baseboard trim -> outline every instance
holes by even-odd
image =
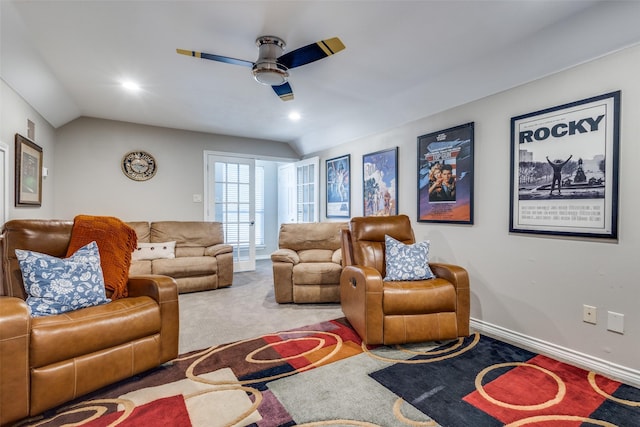
[[[478,332],[501,339],[510,343],[565,362],[579,367],[599,373],[608,377],[636,387],[640,387],[640,371],[636,370],[601,359],[567,348],[535,338],[495,325],[476,319],[471,318],[470,323],[471,328]]]

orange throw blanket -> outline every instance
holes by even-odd
[[[80,248],[89,243],[96,241],[99,251],[106,290],[111,291],[113,295],[108,295],[112,300],[128,296],[127,283],[132,251],[137,247],[137,236],[134,230],[119,219],[114,217],[82,215],[78,215],[74,219],[70,242],[66,256],[70,256]]]

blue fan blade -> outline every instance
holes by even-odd
[[[272,86],[273,89],[276,94],[284,101],[289,101],[294,99],[292,89],[289,83],[285,81],[285,83],[279,86]]]
[[[185,55],[190,56],[221,62],[237,65],[245,66],[249,67],[253,67],[254,63],[250,61],[247,61],[228,57],[200,52],[181,49],[176,49],[177,53]]]
[[[324,58],[334,54],[346,48],[339,38],[335,37],[334,38],[323,40],[297,49],[283,55],[278,58],[277,61],[289,69],[301,66]]]

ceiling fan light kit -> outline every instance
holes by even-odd
[[[264,63],[259,63],[254,66],[252,72],[256,81],[264,85],[275,86],[279,86],[287,82],[289,74],[286,68],[278,64]]]
[[[281,56],[286,45],[282,39],[274,36],[262,36],[255,41],[259,49],[259,58],[252,68],[253,75],[256,81],[262,84],[272,86],[279,86],[287,82],[289,75],[287,67],[277,62],[277,58]]]
[[[338,37],[319,41],[297,49],[285,54],[283,52],[286,45],[281,38],[274,36],[260,36],[255,40],[259,50],[258,59],[254,62],[218,55],[181,49],[176,49],[177,53],[184,55],[231,64],[252,67],[252,74],[258,83],[271,86],[274,92],[284,101],[289,101],[294,99],[292,88],[288,82],[289,70],[325,58],[346,48]]]

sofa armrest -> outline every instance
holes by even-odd
[[[30,393],[29,348],[31,321],[29,310],[25,301],[19,298],[0,296],[0,426],[25,417],[29,415],[30,403],[29,397]]]
[[[141,275],[139,276],[130,276],[128,282],[129,296],[148,296],[154,299],[160,305],[161,327],[161,363],[169,361],[177,357],[179,349],[179,310],[177,284],[174,279],[168,276],[158,275]]]
[[[206,248],[205,249],[205,255],[208,256],[215,256],[213,257],[226,253],[232,253],[234,248],[230,245],[226,244],[215,244],[217,245],[210,246]]]
[[[290,249],[282,248],[277,250],[271,254],[271,258],[272,262],[279,262],[290,263],[295,265],[299,263],[300,259],[298,253]]]
[[[333,254],[332,255],[332,262],[342,265],[342,251],[340,247],[339,249],[335,250]]]

